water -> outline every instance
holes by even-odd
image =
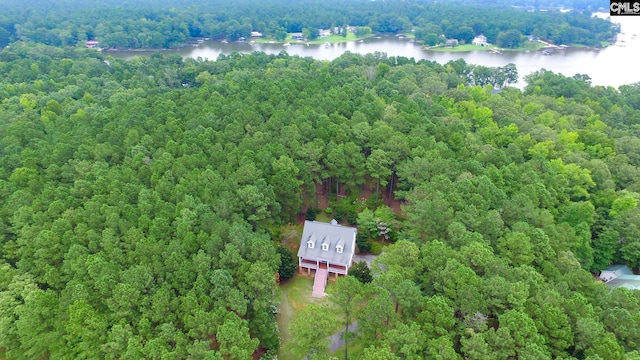
[[[323,45],[307,45],[303,43],[294,43],[287,47],[280,44],[257,44],[251,45],[247,42],[222,43],[218,41],[207,41],[197,47],[193,47],[167,52],[178,53],[185,57],[215,60],[219,55],[234,52],[248,53],[254,51],[260,51],[270,54],[277,54],[284,50],[291,55],[298,55],[302,57],[312,57],[319,60],[334,60],[346,51],[361,54],[383,52],[390,56],[401,56],[409,58],[431,60],[442,64],[460,58],[464,59],[467,63],[488,66],[503,66],[509,63],[516,64],[521,80],[519,85],[522,86],[524,76],[542,68],[568,76],[578,74],[586,74],[591,77],[593,85],[600,85],[617,87],[621,85],[640,82],[640,72],[636,68],[640,55],[640,21],[635,17],[623,17],[613,17],[613,21],[621,23],[623,33],[618,37],[619,43],[600,50],[585,48],[571,48],[557,51],[550,55],[544,55],[539,51],[524,52],[520,51],[506,51],[501,54],[494,54],[483,51],[459,52],[436,52],[423,49],[406,38],[387,36],[366,39],[362,42],[352,42],[332,45],[327,47]],[[146,55],[150,52],[121,52],[111,53],[114,57],[127,58],[137,55]],[[637,38],[632,34],[638,34]]]

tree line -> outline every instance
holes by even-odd
[[[489,42],[504,47],[518,47],[530,35],[560,44],[577,44],[597,46],[617,34],[610,22],[577,12],[561,13],[557,11],[529,12],[502,4],[496,5],[417,1],[399,2],[344,1],[340,0],[296,2],[292,3],[273,0],[261,2],[261,6],[255,6],[253,1],[218,1],[214,3],[192,3],[174,0],[155,2],[130,2],[118,0],[105,5],[83,0],[54,0],[45,4],[13,0],[8,0],[0,17],[0,47],[15,41],[30,41],[56,46],[68,46],[83,45],[86,40],[98,40],[103,48],[172,48],[183,46],[189,39],[206,37],[234,41],[243,37],[248,39],[253,31],[261,32],[268,38],[283,40],[287,33],[320,28],[329,29],[351,25],[381,33],[399,33],[415,31],[417,40],[430,44],[441,37],[458,39],[469,44],[475,36],[485,34]]]

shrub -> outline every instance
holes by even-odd
[[[370,249],[371,254],[377,255],[381,253],[382,251],[382,246],[381,244],[377,242],[373,242],[372,244],[371,242],[371,251]]]
[[[305,215],[306,219],[312,221],[314,221],[315,220],[317,215],[318,209],[313,207],[309,207],[306,212]]]
[[[281,280],[287,280],[293,277],[297,269],[298,263],[296,258],[290,248],[281,245],[277,247],[277,252],[280,257],[281,263],[278,270]]]
[[[371,250],[372,243],[366,235],[359,232],[357,235],[356,240],[356,244],[359,252],[364,253],[369,253]]]
[[[355,208],[348,210],[346,217],[347,223],[351,224],[352,225],[357,224],[358,218],[358,213]]]
[[[334,218],[339,222],[343,222],[344,217],[347,215],[346,211],[341,207],[336,207],[335,211],[335,215]]]
[[[353,264],[353,266],[349,269],[348,274],[355,277],[357,279],[362,283],[369,283],[373,280],[372,275],[369,268],[367,263],[364,261],[360,261],[362,262],[357,262]]]

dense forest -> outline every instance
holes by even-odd
[[[447,38],[455,38],[464,43],[471,43],[474,36],[484,34],[490,43],[511,48],[520,46],[529,35],[559,44],[578,44],[598,47],[617,33],[610,22],[597,18],[591,18],[590,13],[547,11],[524,11],[506,4],[488,4],[436,2],[419,1],[313,0],[301,2],[284,2],[280,0],[261,1],[258,7],[252,0],[239,0],[195,3],[181,0],[137,1],[116,0],[104,3],[81,0],[55,0],[44,2],[33,0],[5,0],[0,18],[0,48],[17,40],[37,42],[57,46],[83,45],[86,40],[98,40],[103,48],[171,48],[182,46],[191,39],[204,37],[233,40],[250,37],[251,31],[259,31],[269,38],[283,40],[287,33],[300,32],[310,29],[341,27],[346,25],[370,28],[377,33],[398,33],[415,31],[416,39],[431,45]]]
[[[595,0],[511,0],[493,0],[489,1],[485,0],[450,0],[450,2],[455,2],[465,4],[469,3],[482,5],[485,4],[490,3],[490,5],[499,5],[507,7],[512,6],[529,10],[550,10],[571,9],[571,10],[591,12],[597,11],[608,12],[608,4]]]
[[[378,54],[362,56],[347,53],[332,62],[263,53],[223,55],[215,62],[160,55],[123,61],[89,49],[52,47],[19,41],[0,53],[0,311],[0,353],[3,359],[244,359],[279,348],[274,315],[278,304],[275,275],[283,261],[273,229],[294,219],[315,203],[318,188],[344,200],[366,188],[380,190],[380,199],[403,200],[403,214],[388,221],[391,242],[372,270],[376,275],[358,315],[362,338],[370,342],[364,356],[370,359],[549,359],[638,359],[640,293],[624,289],[611,290],[591,276],[613,262],[640,267],[640,87],[592,87],[584,74],[568,78],[542,70],[528,76],[525,91],[507,87],[495,94],[492,85],[479,86],[475,74],[505,71],[473,66],[459,60],[446,65]],[[375,240],[379,227],[366,228],[384,209],[377,200],[362,204],[347,203],[341,220],[360,223],[361,233]],[[312,349],[299,346],[302,355]],[[315,359],[327,355],[316,350]]]

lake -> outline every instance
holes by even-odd
[[[366,39],[362,42],[353,42],[330,45],[332,46],[296,44],[286,47],[281,44],[257,44],[251,45],[247,42],[224,43],[212,40],[206,41],[199,46],[167,51],[167,53],[178,53],[185,57],[215,60],[219,55],[234,52],[248,53],[254,51],[260,51],[269,54],[277,54],[283,51],[303,57],[312,57],[319,60],[334,60],[346,51],[361,54],[383,52],[390,56],[403,56],[408,58],[432,60],[442,64],[460,58],[464,59],[467,63],[488,66],[503,66],[509,63],[516,64],[521,80],[520,85],[524,76],[542,68],[571,77],[577,73],[590,75],[593,85],[615,86],[640,82],[640,71],[635,70],[640,56],[640,22],[634,17],[619,16],[611,19],[621,24],[622,31],[616,44],[603,49],[571,48],[557,51],[550,55],[545,55],[538,51],[504,51],[501,55],[483,51],[457,52],[440,52],[425,50],[419,45],[413,43],[410,39],[393,36],[384,36]],[[153,52],[123,52],[108,53],[119,58],[130,58],[136,55],[147,55]]]

